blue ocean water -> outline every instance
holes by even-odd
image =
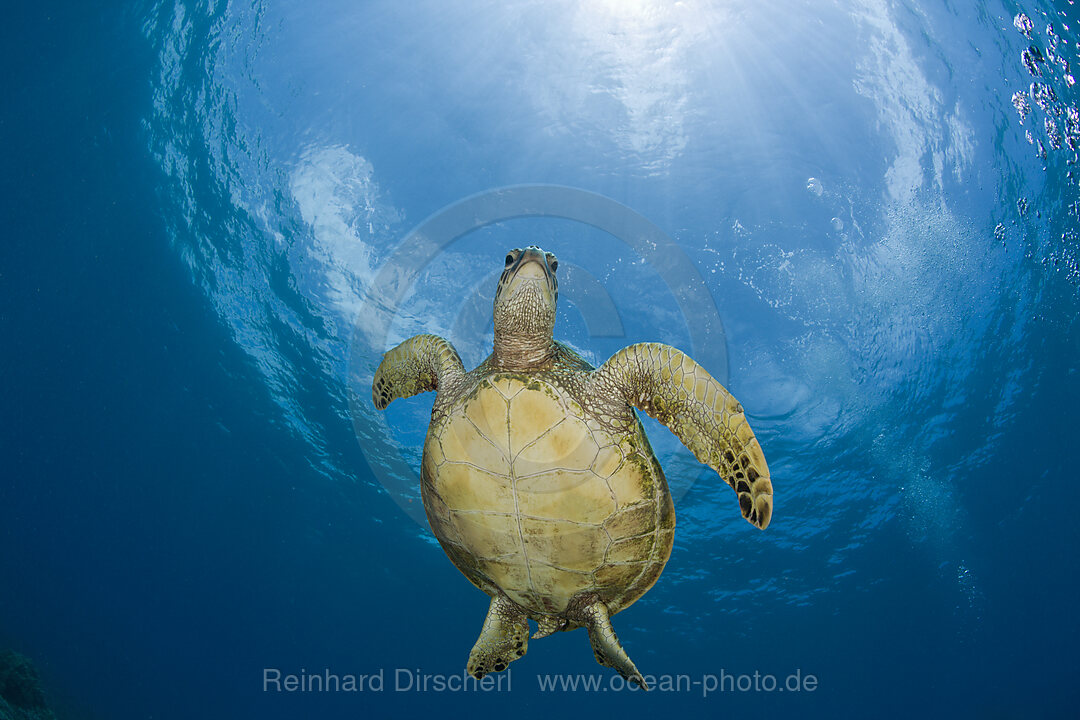
[[[357,717],[487,714],[648,713],[1024,717],[1073,716],[1078,693],[1076,469],[1080,286],[1077,73],[1080,13],[1072,1],[799,0],[510,2],[166,1],[9,7],[0,42],[4,71],[0,351],[0,644],[34,660],[64,718]],[[483,359],[492,335],[486,308],[505,250],[534,243],[556,252],[565,270],[557,334],[597,364],[627,343],[655,339],[691,350],[743,403],[768,459],[777,496],[772,526],[760,533],[739,519],[736,498],[655,422],[646,425],[675,492],[679,527],[672,557],[657,586],[613,622],[642,672],[684,678],[673,691],[631,692],[594,662],[583,630],[535,641],[499,689],[419,690],[419,677],[460,676],[488,603],[453,567],[422,523],[414,477],[431,397],[395,403],[384,416],[361,402],[383,349],[418,331],[450,336],[469,366]],[[291,674],[382,675],[383,686],[359,692],[280,692],[263,682],[268,668]],[[603,678],[597,690],[540,687],[553,674]],[[768,691],[770,676],[782,686],[797,673],[800,690]]]

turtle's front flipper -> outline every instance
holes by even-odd
[[[435,335],[417,335],[403,342],[385,354],[375,375],[372,390],[373,401],[377,409],[385,409],[394,399],[410,397],[419,393],[443,388],[459,380],[464,374],[463,364],[457,352],[449,342]]]
[[[467,666],[467,673],[478,679],[483,678],[487,673],[505,670],[511,662],[523,656],[526,652],[529,636],[529,629],[526,616],[520,607],[500,593],[492,598],[481,633],[471,652]]]
[[[570,619],[586,627],[597,662],[604,666],[614,668],[625,680],[638,684],[644,691],[649,689],[644,679],[621,645],[611,624],[607,606],[594,595],[590,595],[573,600],[566,613]]]
[[[747,421],[740,403],[702,367],[677,349],[657,343],[642,343],[629,346],[616,353],[590,376],[590,397],[617,397],[665,424],[694,454],[699,461],[712,467],[737,492],[742,516],[762,530],[769,525],[772,513],[772,485],[764,455]]]

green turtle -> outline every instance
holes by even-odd
[[[466,670],[475,678],[503,670],[527,651],[530,618],[539,624],[533,639],[585,626],[597,661],[646,689],[646,683],[617,638],[609,619],[641,597],[658,579],[672,549],[676,516],[667,483],[634,409],[642,410],[668,427],[704,463],[710,466],[736,491],[742,516],[763,530],[772,516],[772,484],[764,455],[737,400],[692,359],[673,347],[655,343],[630,344],[596,369],[553,337],[558,294],[557,257],[534,246],[508,252],[494,301],[494,348],[488,359],[468,372],[455,349],[443,338],[428,334],[412,337],[385,354],[373,381],[373,402],[380,411],[392,401],[434,389],[437,393],[423,450],[420,491],[431,529],[453,564],[492,599]]]

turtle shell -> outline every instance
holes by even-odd
[[[422,495],[431,528],[449,557],[469,580],[493,596],[499,589],[533,616],[563,614],[574,595],[595,592],[613,614],[639,598],[657,580],[671,552],[675,520],[673,505],[665,479],[639,422],[625,433],[599,422],[551,378],[497,372],[481,380],[474,389],[431,423],[425,444],[422,468]]]

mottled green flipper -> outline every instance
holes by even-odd
[[[587,628],[591,645],[597,662],[604,666],[614,668],[626,681],[635,683],[645,690],[649,689],[642,676],[621,645],[611,623],[608,608],[597,596],[584,596],[571,604],[567,611],[568,617]]]
[[[492,599],[481,633],[470,654],[467,666],[467,672],[478,680],[491,672],[500,672],[506,669],[511,662],[523,656],[527,650],[529,631],[526,615],[520,607],[501,594],[496,594]]]
[[[590,389],[594,396],[605,397],[615,395],[664,424],[691,450],[699,461],[711,467],[737,492],[742,515],[752,524],[764,530],[772,518],[772,487],[768,468],[761,448],[745,417],[741,404],[701,366],[677,349],[659,343],[639,343],[620,350],[592,374]]]
[[[459,355],[450,343],[441,337],[427,334],[415,336],[403,342],[385,354],[374,378],[372,395],[374,404],[378,410],[385,409],[394,399],[410,397],[417,394],[437,389],[459,381],[464,374],[464,368]]]

